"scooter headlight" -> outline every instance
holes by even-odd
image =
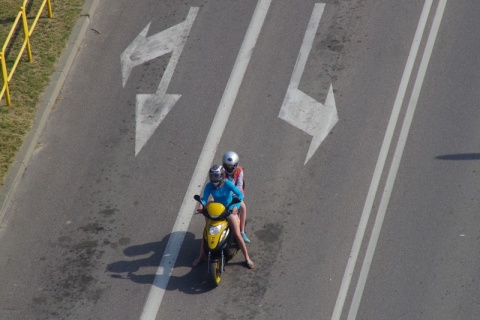
[[[209,231],[210,234],[214,236],[218,234],[221,230],[221,225],[216,225],[218,226],[210,226]]]

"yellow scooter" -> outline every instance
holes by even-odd
[[[222,204],[218,202],[211,202],[204,206],[202,213],[207,219],[204,230],[203,236],[205,255],[207,258],[207,264],[208,268],[207,272],[212,284],[216,287],[220,283],[222,274],[224,271],[226,262],[232,259],[239,250],[239,246],[233,232],[230,228],[227,220],[226,219],[232,212],[227,208],[234,204],[241,202],[238,198],[233,198],[232,202],[226,207]],[[200,195],[195,195],[194,199],[200,203],[201,203]]]

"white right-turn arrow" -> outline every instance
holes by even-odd
[[[304,38],[294,69],[288,89],[279,114],[280,118],[302,130],[313,137],[306,158],[305,165],[338,121],[338,116],[333,92],[333,88],[331,84],[325,103],[325,104],[320,103],[298,89],[299,83],[305,67],[322,14],[324,10],[325,4],[321,3],[316,3],[306,31]]]

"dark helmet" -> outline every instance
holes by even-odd
[[[233,151],[227,151],[223,156],[223,166],[225,170],[229,175],[234,173],[238,167],[239,157],[237,153]]]
[[[212,184],[216,187],[217,187],[223,183],[225,179],[225,170],[222,166],[218,165],[214,165],[210,168],[209,173],[209,179]]]

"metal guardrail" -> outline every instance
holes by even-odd
[[[47,5],[49,18],[53,18],[51,0],[43,0],[43,1],[39,9],[31,26],[29,27],[27,20],[26,7],[28,0],[24,0],[24,1],[10,31],[0,52],[0,61],[3,84],[0,94],[0,100],[5,94],[7,105],[11,105],[10,93],[8,85],[12,78],[26,47],[28,56],[28,61],[32,62],[32,53],[30,45],[30,38],[45,7]],[[21,21],[24,37],[21,48],[12,67],[8,71],[7,66],[5,52],[9,45],[15,31],[19,25]]]

